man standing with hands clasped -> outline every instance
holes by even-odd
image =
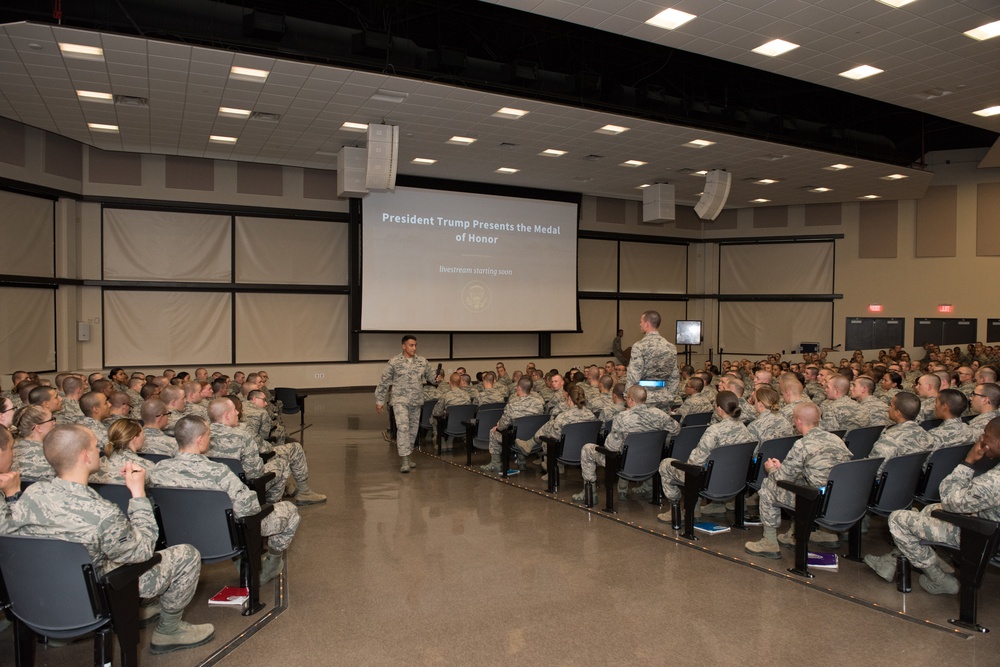
[[[376,411],[381,414],[390,388],[392,389],[391,404],[397,426],[397,450],[401,459],[399,472],[406,473],[417,466],[410,459],[419,426],[421,408],[424,401],[422,387],[425,382],[437,384],[440,379],[431,368],[427,360],[416,355],[417,345],[416,337],[412,335],[404,335],[401,340],[403,352],[389,360],[387,368],[383,372],[375,392],[376,404]]]

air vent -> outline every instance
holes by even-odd
[[[785,154],[774,153],[770,153],[757,158],[766,161],[775,161],[784,159],[790,157],[789,155]]]
[[[278,122],[281,118],[280,114],[275,113],[263,112],[255,112],[251,112],[250,119],[263,121],[270,122]]]
[[[506,142],[502,142],[497,147],[499,150],[512,151],[519,149],[521,147],[520,145]]]
[[[148,99],[136,96],[116,95],[114,99],[115,104],[121,106],[143,108],[148,108]]]
[[[582,159],[589,161],[598,161],[604,158],[604,156],[602,156],[594,154],[591,154],[586,156]]]

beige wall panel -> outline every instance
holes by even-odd
[[[916,242],[916,257],[955,257],[957,241],[957,186],[933,186],[928,188],[924,197],[917,201]]]

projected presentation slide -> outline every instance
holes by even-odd
[[[362,257],[362,329],[370,331],[575,331],[576,327],[577,203],[397,187],[396,192],[372,193],[363,200]]]

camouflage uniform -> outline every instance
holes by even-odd
[[[570,408],[567,402],[567,394],[564,390],[558,392],[553,392],[551,396],[546,401],[545,412],[554,418]]]
[[[685,462],[696,465],[702,465],[709,457],[714,449],[720,446],[755,441],[754,437],[740,419],[729,418],[717,424],[710,425],[699,440],[698,444]],[[671,465],[673,458],[667,458],[660,462],[659,471],[665,498],[671,503],[678,502],[681,498],[685,475],[683,471]]]
[[[679,383],[679,376],[676,360],[676,347],[665,339],[657,332],[652,331],[645,334],[643,338],[633,344],[625,382],[626,391],[641,380],[664,380],[666,385],[661,389],[646,387],[647,394],[646,403],[652,407],[668,407],[674,399]]]
[[[759,443],[778,438],[789,437],[795,435],[794,430],[788,420],[778,412],[767,412],[761,413],[747,428],[753,438]]]
[[[977,432],[960,418],[957,417],[946,420],[941,424],[928,432],[933,441],[933,445],[932,449],[954,445],[974,443],[978,438]]]
[[[986,425],[993,419],[1000,416],[1000,410],[996,410],[978,415],[971,420],[968,424],[975,432],[976,436],[975,439],[977,440],[983,435]]]
[[[55,414],[57,424],[69,424],[80,423],[84,416],[76,399],[64,398],[62,410]]]
[[[529,442],[533,448],[540,442],[542,437],[546,437],[558,440],[561,436],[564,427],[569,424],[596,421],[592,411],[586,407],[574,406],[563,411],[557,416],[552,418],[538,430],[533,438]],[[542,448],[547,454],[547,443],[542,443]]]
[[[822,413],[820,428],[828,431],[839,430],[850,430],[868,426],[867,416],[856,402],[846,396],[833,400],[827,399],[823,404],[821,409]]]
[[[921,398],[921,405],[920,412],[916,420],[918,422],[936,418],[935,407],[936,409],[936,397]]]
[[[812,401],[818,405],[820,405],[827,400],[826,392],[822,385],[819,382],[813,381],[811,382],[807,382],[804,388],[804,394]]]
[[[540,397],[530,394],[526,396],[514,396],[508,402],[498,422],[496,429],[490,433],[489,450],[492,455],[500,454],[502,450],[502,431],[512,425],[514,420],[524,416],[544,414],[544,403]]]
[[[425,383],[433,383],[436,378],[435,372],[424,358],[416,355],[408,360],[405,354],[401,353],[389,360],[387,368],[383,372],[375,392],[376,406],[384,405],[391,386],[392,389],[391,403],[397,426],[397,450],[400,457],[410,455],[419,429],[420,413],[423,402],[423,392],[422,388]]]
[[[449,407],[460,405],[469,405],[473,403],[468,393],[460,388],[452,388],[440,397],[435,405],[432,414],[435,417],[440,417],[445,415]]]
[[[180,451],[176,457],[158,462],[152,471],[152,484],[156,486],[220,490],[225,491],[232,502],[235,515],[240,518],[256,514],[261,510],[256,494],[245,486],[225,465],[208,460],[204,455]],[[286,552],[301,519],[295,506],[284,500],[273,504],[273,511],[262,520],[262,536],[268,537],[268,545],[271,550]]]
[[[661,430],[667,431],[669,437],[677,434],[680,430],[678,422],[660,409],[644,404],[636,404],[630,409],[624,411],[614,417],[611,428],[603,446],[612,451],[621,451],[626,437],[631,434]],[[606,465],[605,455],[597,451],[595,444],[585,444],[581,453],[581,461],[582,475],[585,482],[596,482],[596,467]]]
[[[598,417],[600,421],[605,422],[612,420],[617,415],[625,411],[626,407],[625,403],[615,403],[613,402],[606,407],[602,409]]]
[[[11,470],[19,473],[23,479],[50,479],[55,477],[55,472],[44,456],[42,443],[27,439],[18,439],[14,445],[14,455]]]
[[[158,532],[150,500],[146,498],[133,498],[129,502],[127,519],[116,505],[103,499],[92,488],[59,478],[31,485],[13,506],[9,507],[4,500],[0,500],[0,533],[51,537],[82,544],[86,547],[100,576],[124,564],[144,562],[153,555]],[[201,565],[199,552],[191,545],[177,545],[159,551],[161,562],[139,577],[139,593],[144,598],[159,596],[162,609],[169,612],[178,612],[184,609],[192,599],[199,580]]]
[[[222,458],[239,459],[248,479],[256,478],[268,472],[275,472],[276,476],[266,487],[266,499],[272,503],[280,502],[290,471],[286,460],[276,455],[264,464],[251,437],[242,429],[230,427],[220,423],[211,423],[210,428],[210,448],[207,455]]]
[[[184,416],[195,415],[207,420],[209,420],[208,410],[206,405],[202,402],[194,403],[190,401],[186,403],[183,413]]]
[[[141,420],[141,406],[144,400],[140,394],[129,388],[124,391],[130,398],[131,406],[129,417],[137,420]]]
[[[613,404],[612,394],[599,392],[592,400],[589,396],[587,399],[587,408],[591,410],[595,415],[599,415],[603,410]]]
[[[939,508],[954,512],[973,515],[993,521],[1000,521],[1000,465],[977,477],[972,467],[962,463],[940,483],[941,503],[926,506],[921,511],[909,510],[893,511],[889,518],[890,532],[898,548],[915,567],[923,569],[938,564],[938,557],[930,546],[920,544],[920,539],[943,543],[959,548],[960,530],[957,526],[932,517],[930,513]]]
[[[901,391],[898,387],[893,387],[887,391],[882,391],[880,385],[876,391],[876,396],[888,406],[891,402],[894,397]]]
[[[157,429],[149,427],[144,427],[145,439],[141,453],[158,454],[169,456],[174,456],[178,453],[178,448],[176,440]]]
[[[227,390],[227,394],[236,396],[240,395],[242,391],[242,384],[234,380],[231,380]]]
[[[807,397],[804,396],[793,403],[788,403],[784,404],[780,411],[781,416],[787,420],[790,426],[793,425],[794,413],[795,407],[803,403],[812,401]]]
[[[475,404],[478,406],[494,403],[505,403],[507,394],[504,390],[496,386],[489,389],[485,389],[477,394]]]
[[[931,450],[935,439],[915,421],[906,421],[886,428],[875,443],[868,458],[884,458],[885,462],[881,465],[878,472],[883,470],[887,461],[896,456]]]
[[[143,468],[146,473],[146,486],[150,484],[149,474],[151,473],[154,464],[128,449],[115,451],[109,456],[101,457],[100,463],[101,469],[90,476],[90,483],[120,484],[124,485],[125,481],[120,472],[126,462],[132,463],[135,468]]]
[[[971,401],[971,396],[977,386],[975,382],[967,382],[960,385],[957,389],[960,391]]]
[[[168,410],[168,424],[163,430],[166,434],[172,437],[174,436],[174,428],[176,424],[185,414],[182,410],[181,412]]]
[[[90,417],[85,416],[77,423],[92,431],[96,435],[98,443],[98,447],[103,450],[108,443],[108,437],[107,428],[100,422]]]
[[[768,475],[764,480],[759,493],[759,513],[765,526],[777,528],[781,521],[781,511],[777,503],[794,506],[794,494],[790,491],[778,487],[777,481],[786,480],[819,488],[826,484],[831,470],[835,465],[851,460],[851,453],[841,439],[817,427],[812,429],[795,443],[777,470]]]
[[[868,419],[868,426],[886,426],[892,423],[888,415],[888,405],[872,395],[861,400],[858,404],[862,412],[866,414]]]
[[[710,413],[715,411],[716,405],[710,396],[704,391],[688,396],[687,398],[678,409],[677,412],[682,418],[690,414]]]

